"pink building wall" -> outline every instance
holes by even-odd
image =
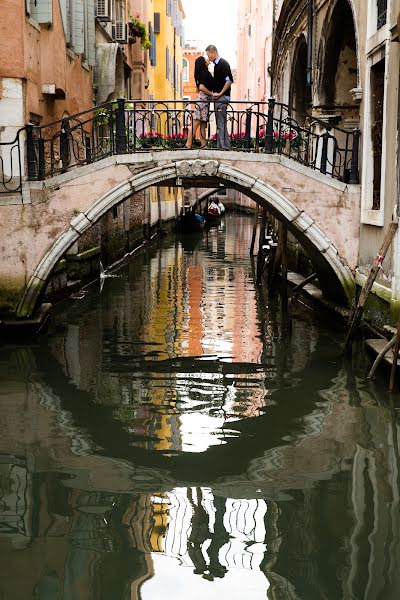
[[[234,99],[238,100],[265,101],[270,97],[271,85],[268,69],[271,62],[272,52],[273,6],[275,0],[240,0],[238,18],[237,59],[237,71],[236,84],[234,88]]]

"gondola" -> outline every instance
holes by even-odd
[[[205,217],[206,225],[209,227],[216,227],[220,225],[221,223],[221,215],[209,214],[210,213],[206,212]]]
[[[201,221],[193,210],[191,210],[181,215],[180,223],[180,227],[183,232],[191,233],[194,232],[200,232],[204,230],[205,224],[205,220]]]

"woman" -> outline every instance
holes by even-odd
[[[209,117],[210,100],[213,95],[212,89],[213,87],[213,78],[208,69],[209,62],[203,56],[196,58],[194,76],[198,92],[193,118],[192,126],[189,130],[186,148],[191,148],[197,132],[200,127],[200,140],[202,148],[206,147],[207,143],[206,134],[207,124]]]

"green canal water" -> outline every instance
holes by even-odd
[[[147,248],[100,285],[96,282],[78,298],[57,305],[49,333],[29,345],[0,346],[0,600],[201,600],[206,599],[393,600],[400,597],[399,414],[390,405],[386,392],[387,377],[366,384],[364,359],[345,360],[340,352],[344,333],[332,317],[294,305],[291,335],[282,335],[278,303],[256,290],[249,252],[252,222],[249,216],[228,215],[220,228],[198,237],[166,238]]]

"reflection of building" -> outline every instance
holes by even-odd
[[[94,440],[80,422],[91,403],[102,413],[110,399],[121,402],[120,388],[107,385],[107,348],[112,338],[106,337],[99,357],[91,357],[98,367],[97,378],[90,383],[68,372],[75,350],[71,344],[56,354],[65,362],[67,378],[47,354],[40,359],[51,363],[50,385],[43,380],[41,364],[35,365],[35,350],[13,350],[9,359],[0,361],[2,386],[1,415],[0,480],[2,504],[0,515],[0,591],[5,598],[29,598],[34,590],[37,596],[81,599],[106,600],[131,589],[131,600],[138,600],[143,591],[163,583],[166,570],[160,561],[169,560],[169,573],[190,572],[190,586],[203,576],[231,589],[234,573],[238,587],[256,582],[265,595],[265,587],[269,584],[269,594],[296,599],[330,597],[395,598],[399,583],[399,470],[398,453],[399,425],[395,414],[381,405],[363,385],[359,389],[344,369],[319,379],[317,395],[307,378],[296,396],[297,385],[287,390],[286,407],[281,408],[281,420],[308,394],[316,397],[286,421],[284,443],[269,445],[270,428],[263,432],[257,459],[251,460],[244,471],[221,477],[214,484],[165,481],[165,473],[105,455],[95,456]],[[127,326],[132,315],[131,298],[127,292],[124,302],[125,324],[118,324],[114,344],[123,359],[122,344],[137,340]],[[73,414],[61,407],[68,397],[79,397]],[[107,430],[114,418],[109,412],[103,427]],[[80,332],[83,340],[90,330],[86,325]],[[296,371],[296,382],[305,374]],[[124,386],[124,377],[117,378],[113,378]],[[321,377],[316,368],[312,377]],[[275,398],[284,401],[284,392]],[[105,330],[110,333],[111,319]]]

